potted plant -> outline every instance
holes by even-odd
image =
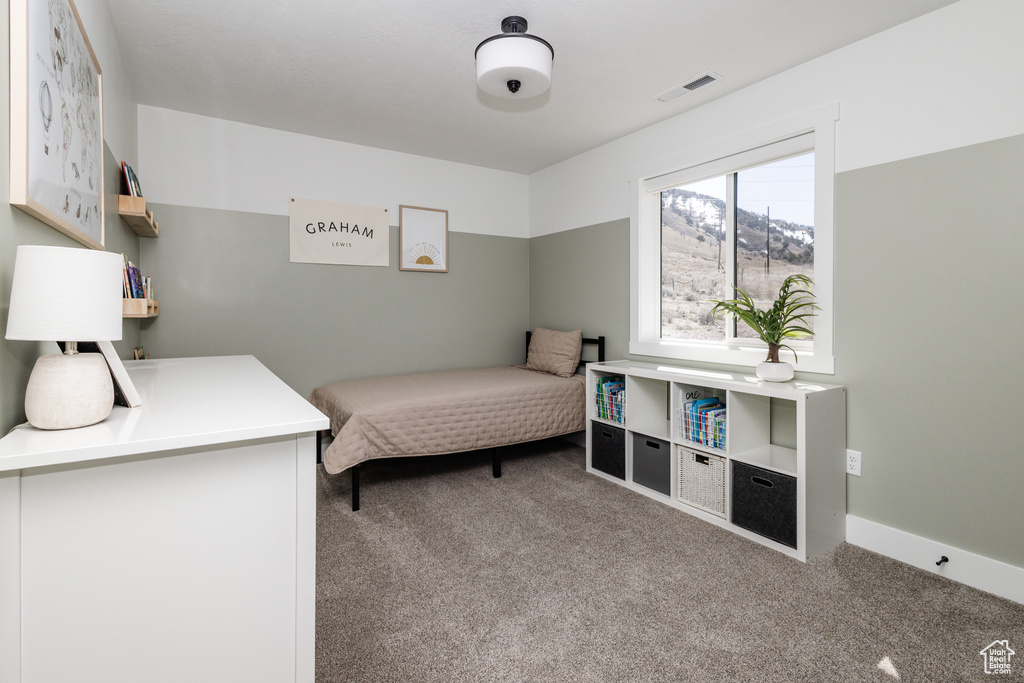
[[[756,371],[757,376],[767,381],[787,381],[793,377],[794,371],[792,364],[778,360],[780,348],[790,349],[797,358],[796,352],[784,342],[790,339],[804,338],[814,334],[807,326],[807,319],[814,314],[813,310],[820,308],[814,302],[813,294],[808,288],[814,284],[809,276],[797,274],[786,278],[780,288],[778,297],[767,311],[758,309],[755,303],[743,290],[735,288],[741,298],[722,300],[713,300],[712,319],[720,311],[731,313],[754,330],[758,337],[768,345],[768,354],[766,360],[758,365]]]

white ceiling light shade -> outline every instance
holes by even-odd
[[[476,49],[477,82],[480,89],[489,94],[500,97],[522,99],[540,95],[550,87],[553,56],[553,49],[548,42],[536,36],[526,34],[527,20],[518,16],[508,16],[501,23],[503,33],[489,37],[480,43]]]

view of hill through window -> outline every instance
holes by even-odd
[[[727,275],[729,241],[726,236],[726,182],[736,181],[736,286],[745,291],[761,307],[768,307],[775,298],[784,278],[797,273],[814,275],[814,184],[814,154],[809,153],[738,172],[666,190],[661,193],[662,257],[661,337],[672,339],[703,340],[726,340],[726,317],[722,315],[711,321],[711,299],[733,298]],[[755,337],[753,331],[742,323],[736,336]]]

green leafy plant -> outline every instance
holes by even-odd
[[[740,298],[723,300],[710,300],[716,305],[711,309],[712,319],[720,311],[731,313],[754,330],[758,337],[768,345],[768,355],[765,361],[779,363],[779,348],[786,348],[793,352],[796,359],[796,352],[784,342],[788,339],[806,338],[814,333],[808,328],[808,318],[814,315],[814,309],[819,309],[809,288],[813,283],[810,277],[797,273],[786,278],[780,288],[778,297],[770,308],[766,310],[758,309],[755,303],[743,290],[735,288]]]

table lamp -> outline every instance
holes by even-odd
[[[46,355],[38,359],[30,376],[25,398],[26,418],[35,427],[48,430],[76,428],[100,422],[111,413],[114,396],[111,374],[103,355],[98,353],[77,353],[77,341],[114,341],[122,338],[122,303],[123,264],[121,255],[92,249],[21,245],[17,249],[6,335],[7,340],[53,341],[65,343],[65,354]]]

